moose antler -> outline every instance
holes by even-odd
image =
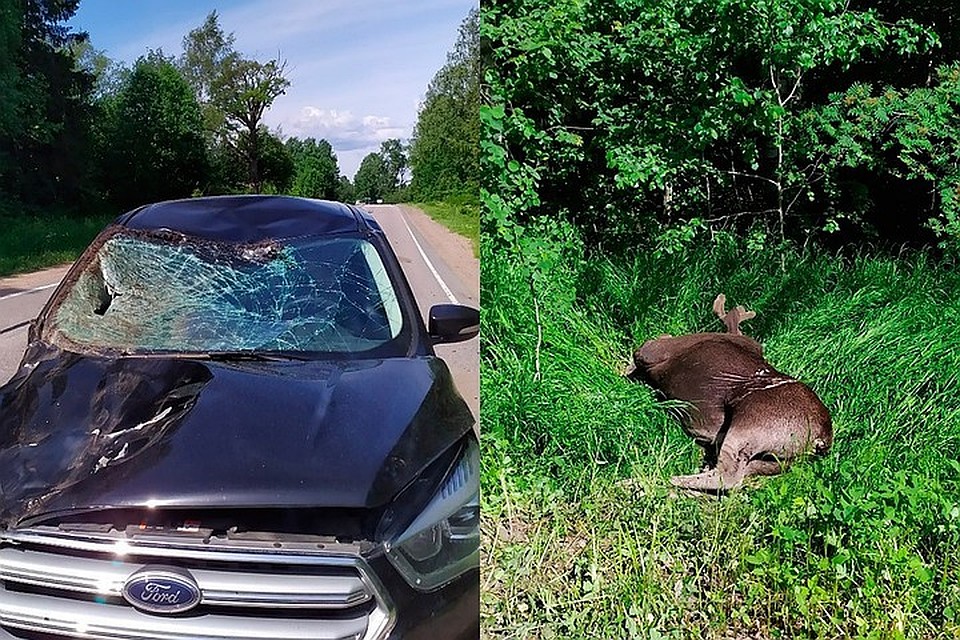
[[[713,305],[713,311],[723,322],[727,328],[728,332],[735,335],[742,335],[739,325],[743,321],[756,317],[756,313],[752,311],[748,311],[742,306],[738,306],[728,312],[725,311],[725,306],[726,300],[725,296],[722,292],[716,298]]]

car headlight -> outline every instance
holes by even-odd
[[[403,533],[384,545],[387,558],[410,585],[419,591],[429,591],[439,587],[479,564],[479,450],[476,442],[470,439],[460,458],[428,505]]]

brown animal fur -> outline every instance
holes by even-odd
[[[826,454],[832,443],[832,427],[829,412],[811,389],[795,379],[776,371],[764,358],[760,344],[740,332],[739,323],[756,315],[740,306],[725,313],[725,296],[721,293],[714,303],[714,311],[726,325],[727,333],[700,333],[675,337],[663,336],[647,341],[634,355],[636,370],[629,375],[645,381],[669,398],[688,402],[691,408],[682,421],[684,430],[705,450],[705,470],[698,474],[671,478],[675,486],[699,491],[720,492],[737,487],[749,476],[778,474],[797,458],[807,453]]]

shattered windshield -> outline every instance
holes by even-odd
[[[404,324],[397,296],[376,248],[370,242],[358,237],[310,237],[281,242],[270,241],[253,244],[215,243],[168,232],[145,233],[121,230],[108,237],[48,317],[50,341],[67,346],[114,349],[129,352],[161,350],[195,352],[230,351],[359,352],[374,349],[397,338]]]

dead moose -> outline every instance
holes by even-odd
[[[825,454],[833,443],[830,414],[815,393],[803,383],[777,371],[765,360],[759,343],[741,333],[740,322],[754,317],[755,313],[740,306],[725,312],[725,295],[719,294],[714,303],[714,310],[727,327],[727,333],[699,333],[674,337],[667,335],[647,341],[634,355],[635,368],[629,377],[645,381],[671,399],[683,401],[689,405],[682,418],[683,428],[705,451],[703,472],[694,475],[678,476],[670,480],[676,486],[697,491],[720,492],[738,487],[747,476],[779,474],[795,459],[807,453]]]

